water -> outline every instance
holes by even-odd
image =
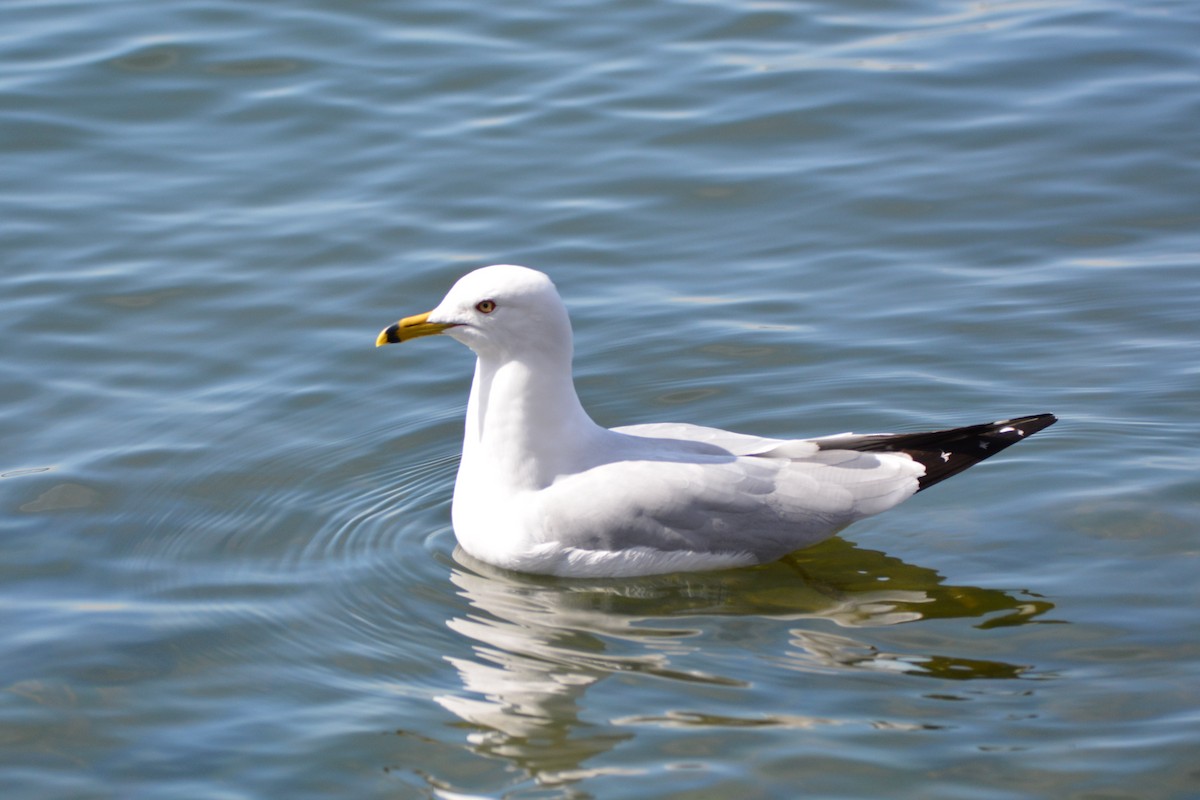
[[[0,35],[0,336],[4,352],[0,396],[0,785],[19,798],[598,797],[1186,798],[1200,795],[1200,632],[1197,628],[1200,240],[1200,11],[1193,2],[728,2],[496,4],[418,0],[404,4],[76,3],[9,0]],[[764,568],[630,581],[571,582],[498,573],[455,552],[448,509],[471,359],[446,339],[375,350],[375,333],[398,316],[430,309],[457,275],[495,261],[525,263],[552,273],[576,321],[580,396],[609,425],[675,419],[781,436],[926,427],[1053,410],[1060,425],[840,538]]]

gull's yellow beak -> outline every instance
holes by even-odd
[[[428,318],[431,312],[404,318],[389,326],[379,333],[376,342],[377,347],[392,343],[397,343],[424,336],[434,335],[454,326],[454,324],[429,322]]]

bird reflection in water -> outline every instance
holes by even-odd
[[[458,549],[451,579],[473,610],[446,623],[472,642],[473,657],[446,657],[460,673],[463,691],[436,699],[467,725],[469,746],[478,755],[502,758],[541,785],[569,783],[606,770],[585,768],[585,762],[635,735],[637,723],[687,725],[695,712],[673,712],[590,723],[583,720],[605,712],[584,707],[588,688],[614,673],[642,673],[674,681],[734,688],[750,686],[743,678],[715,673],[703,655],[715,618],[742,617],[748,621],[789,623],[777,652],[762,653],[761,636],[747,645],[749,657],[810,674],[866,671],[959,680],[1041,678],[1030,666],[930,652],[890,652],[871,642],[867,629],[938,619],[978,619],[977,630],[1038,622],[1054,605],[1037,595],[946,584],[938,572],[835,538],[770,565],[711,573],[687,573],[626,580],[567,580],[510,573],[474,560]],[[808,718],[802,713],[774,713],[745,720],[704,716],[702,724],[808,726],[833,722]]]

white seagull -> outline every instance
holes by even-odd
[[[577,577],[615,577],[727,568],[768,562],[830,537],[852,522],[888,510],[919,491],[961,471],[1057,421],[1050,413],[926,433],[839,435],[810,439],[772,439],[683,423],[655,423],[607,429],[596,424],[583,409],[574,387],[572,330],[567,312],[553,283],[545,274],[522,266],[496,264],[463,276],[431,312],[401,319],[378,334],[377,346],[442,333],[472,348],[478,359],[466,411],[464,440],[452,503],[452,524],[460,546],[475,559],[517,571]]]

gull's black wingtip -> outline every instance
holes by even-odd
[[[915,441],[903,450],[926,467],[926,474],[919,479],[919,491],[951,477],[1057,422],[1057,418],[1054,414],[1044,413],[926,434],[924,439]]]
[[[999,426],[1011,426],[1020,428],[1022,437],[1027,436],[1042,430],[1057,422],[1058,418],[1053,413],[1043,413],[999,421],[991,424]]]
[[[936,431],[900,434],[846,435],[817,440],[822,449],[846,449],[862,451],[876,451],[903,452],[926,467],[926,473],[919,480],[919,491],[949,478],[1012,445],[1058,422],[1055,414],[1043,413],[995,421],[990,423]]]

